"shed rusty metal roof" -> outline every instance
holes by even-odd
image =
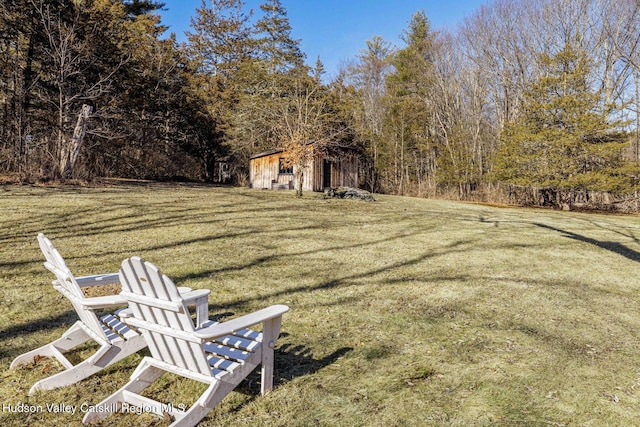
[[[254,155],[250,157],[250,159],[254,159],[271,155],[284,152],[284,149],[275,149],[271,150],[259,153]]]
[[[250,160],[254,159],[268,156],[279,153],[283,153],[285,151],[283,147],[278,149],[274,149],[255,154],[250,156]],[[346,150],[359,151],[357,147],[339,144],[328,144],[332,148],[338,148]],[[312,144],[316,141],[311,141],[307,144]]]

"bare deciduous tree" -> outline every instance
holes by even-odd
[[[302,197],[305,178],[304,174],[316,156],[327,151],[328,147],[339,140],[344,129],[332,125],[332,115],[327,111],[328,103],[323,93],[323,87],[314,79],[302,74],[296,81],[293,92],[281,111],[281,121],[278,127],[278,134],[283,143],[286,167],[293,167],[295,178],[295,190],[298,197]]]
[[[116,72],[129,60],[122,55],[115,63],[107,64],[100,57],[98,51],[101,46],[97,41],[101,38],[100,27],[96,25],[89,26],[81,21],[89,19],[101,19],[91,15],[92,12],[108,13],[100,9],[101,5],[92,5],[95,9],[87,9],[92,7],[79,2],[64,5],[60,8],[54,8],[51,3],[44,0],[29,0],[42,26],[46,42],[43,48],[42,60],[44,65],[41,76],[45,88],[38,93],[41,100],[55,112],[56,122],[56,134],[49,149],[49,155],[55,160],[57,173],[61,178],[72,178],[75,163],[81,144],[77,144],[72,128],[73,117],[78,108],[82,108],[81,118],[87,110],[80,105],[95,101],[109,92]],[[83,120],[83,129],[88,115]]]
[[[389,59],[393,51],[392,45],[379,36],[375,36],[366,42],[366,48],[361,50],[354,61],[342,69],[342,74],[347,82],[358,90],[360,102],[355,111],[357,132],[361,137],[371,157],[370,173],[366,173],[365,179],[370,190],[375,191],[379,189],[376,171],[382,170],[381,159],[381,150],[384,122],[387,112],[387,107],[383,101],[385,93],[385,78],[392,69]]]

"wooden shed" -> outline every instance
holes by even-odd
[[[327,188],[342,186],[347,187],[358,187],[358,156],[356,150],[346,147],[331,148],[330,153],[317,154],[303,172],[304,176],[303,191],[322,191]],[[250,158],[250,187],[257,189],[295,189],[295,167],[285,167],[283,150],[279,149],[257,154]]]

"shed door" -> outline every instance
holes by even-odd
[[[323,188],[327,188],[331,187],[331,175],[332,163],[328,160],[325,159],[323,162]]]

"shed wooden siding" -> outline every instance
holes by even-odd
[[[358,187],[358,159],[356,155],[348,153],[336,160],[328,160],[322,155],[318,155],[303,171],[304,178],[303,191],[323,191],[325,187],[325,166],[330,168],[330,187],[344,186],[349,187]],[[250,159],[250,187],[257,189],[273,189],[282,188],[286,185],[293,189],[295,182],[295,173],[296,169],[294,165],[293,174],[279,174],[279,162],[283,155],[282,151],[258,156]]]
[[[318,156],[314,159],[313,168],[308,172],[313,172],[313,176],[309,173],[306,177],[312,176],[312,187],[313,191],[323,191],[325,188],[325,173],[330,171],[330,180],[329,187],[336,187],[340,186],[349,187],[358,187],[358,158],[354,155],[346,155],[338,160],[329,160],[322,156]],[[325,167],[330,167],[329,171],[325,171]]]
[[[282,152],[279,152],[250,159],[250,184],[252,188],[263,189],[275,189],[284,186],[288,188],[293,188],[295,174],[280,174],[279,169],[280,159],[284,157]]]
[[[340,186],[358,188],[358,158],[354,155],[348,155],[335,162],[330,162],[331,172],[331,183],[330,187],[336,187]]]

